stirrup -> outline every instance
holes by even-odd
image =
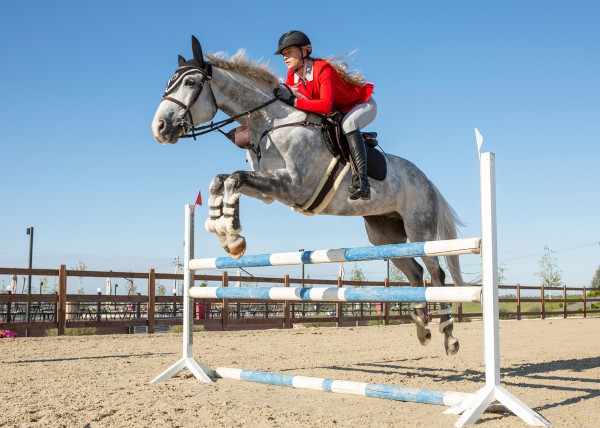
[[[357,191],[351,192],[349,199],[351,200],[355,200],[359,199],[364,200],[370,200],[371,196],[370,195],[370,186],[367,180],[360,179],[360,187],[355,190]]]

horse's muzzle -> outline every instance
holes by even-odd
[[[186,135],[190,126],[188,122],[184,121],[180,121],[174,126],[169,122],[163,119],[153,121],[152,126],[152,131],[155,138],[159,143],[164,144],[173,144],[177,142],[181,136]]]

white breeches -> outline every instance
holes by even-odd
[[[371,98],[364,103],[358,105],[348,112],[342,120],[342,127],[344,134],[365,128],[369,124],[375,119],[377,112],[377,105],[372,96]]]

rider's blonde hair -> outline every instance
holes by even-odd
[[[368,82],[364,77],[359,70],[348,70],[348,64],[343,60],[357,51],[353,51],[339,57],[319,58],[314,58],[309,56],[310,59],[315,60],[319,60],[324,61],[328,63],[335,69],[342,80],[355,86],[361,86]]]

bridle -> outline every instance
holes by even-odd
[[[177,125],[182,127],[185,130],[186,134],[190,132],[190,127],[192,132],[191,136],[195,137],[193,126],[194,123],[191,111],[193,104],[197,101],[206,82],[212,79],[212,66],[210,62],[206,61],[204,63],[204,67],[189,65],[183,66],[176,69],[174,76],[168,81],[166,90],[162,97],[162,101],[169,101],[174,103],[184,109],[183,113]],[[187,105],[180,101],[169,96],[173,92],[180,87],[186,76],[197,72],[201,72],[202,77],[196,86]],[[183,119],[187,116],[189,117],[189,123]],[[184,137],[188,137],[191,135],[187,135]]]
[[[195,138],[213,131],[217,131],[226,134],[220,129],[234,122],[240,117],[247,116],[279,100],[274,98],[252,109],[231,117],[227,119],[201,126],[193,126],[194,123],[191,111],[193,104],[197,101],[206,82],[212,79],[212,66],[210,62],[204,60],[204,67],[192,65],[188,65],[180,67],[176,70],[174,75],[167,84],[167,88],[162,97],[162,101],[170,101],[185,109],[177,125],[185,129],[186,135],[179,138]],[[180,86],[187,74],[201,72],[202,76],[201,80],[196,86],[188,104],[187,105],[180,101],[167,95],[174,92]],[[189,123],[184,119],[187,115],[189,118]]]

